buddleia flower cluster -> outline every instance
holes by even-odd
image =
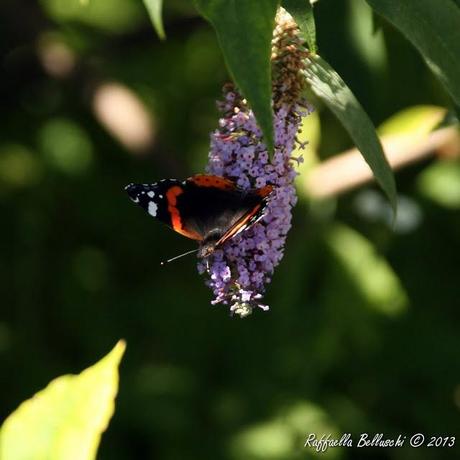
[[[302,74],[305,59],[308,53],[302,44],[297,26],[288,13],[281,9],[277,14],[272,49],[273,98],[275,145],[274,154],[270,157],[254,115],[247,102],[231,84],[224,85],[223,100],[217,104],[221,114],[218,129],[212,133],[207,172],[233,180],[242,189],[259,188],[269,184],[274,187],[264,216],[255,224],[228,241],[205,261],[199,260],[198,269],[201,273],[207,272],[208,278],[207,282],[214,294],[213,304],[221,303],[228,305],[232,313],[244,317],[257,308],[268,310],[268,306],[263,303],[264,288],[270,281],[275,268],[282,260],[287,233],[291,227],[291,211],[297,200],[293,182],[296,176],[295,164],[303,160],[292,155],[299,143],[296,138],[302,118],[310,109],[301,96],[304,85]]]

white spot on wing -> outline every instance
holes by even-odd
[[[150,201],[148,205],[148,212],[151,216],[156,217],[156,215],[158,207],[156,203],[152,201]]]
[[[153,191],[150,191],[146,194],[151,198],[153,198],[155,194]]]

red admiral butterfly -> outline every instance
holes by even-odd
[[[138,204],[151,215],[165,223],[178,233],[200,242],[198,253],[199,257],[207,257],[224,243],[252,225],[262,217],[268,201],[269,196],[274,188],[270,185],[258,189],[242,190],[232,181],[219,176],[207,175],[195,175],[183,181],[172,179],[167,179],[151,184],[130,184],[125,189],[133,201]]]

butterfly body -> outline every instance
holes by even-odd
[[[126,190],[133,201],[138,204],[151,215],[169,226],[177,232],[200,243],[199,257],[207,257],[226,241],[250,226],[262,217],[272,189],[271,185],[258,189],[243,190],[237,187],[235,183],[222,177],[209,175],[195,175],[183,181],[172,179],[167,179],[151,184],[131,184],[127,186]]]

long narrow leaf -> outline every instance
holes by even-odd
[[[427,64],[444,85],[458,106],[460,106],[460,10],[456,4],[450,0],[367,0],[373,9],[388,20],[404,34],[420,52]]]
[[[203,16],[211,22],[216,32],[229,71],[242,93],[248,100],[253,110],[264,135],[268,149],[273,151],[273,116],[271,106],[271,67],[270,62],[271,44],[276,12],[279,0],[195,0],[195,5]]]
[[[148,12],[155,30],[160,39],[165,39],[165,33],[162,18],[162,12],[163,0],[143,0]]]
[[[306,41],[309,51],[314,54],[317,50],[316,39],[316,29],[313,11],[313,8],[309,0],[283,0],[282,5],[291,15],[299,26],[303,39]]]
[[[389,199],[394,211],[396,211],[396,190],[394,178],[391,168],[385,156],[373,124],[351,91],[334,69],[323,59],[318,55],[309,57],[306,72],[307,81],[316,95],[321,98],[337,117],[348,132],[371,169],[377,181]]]

